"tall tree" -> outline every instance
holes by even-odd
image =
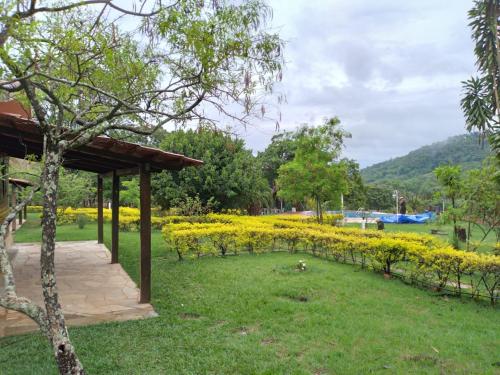
[[[297,133],[295,156],[292,161],[282,165],[278,170],[278,196],[291,201],[302,201],[306,198],[312,199],[316,202],[318,221],[322,223],[322,206],[325,201],[338,200],[341,193],[346,191],[346,172],[344,163],[337,162],[345,138],[351,136],[340,127],[339,118],[332,118],[327,120],[321,125],[315,127],[305,125],[300,128]]]
[[[81,171],[72,171],[61,168],[59,174],[58,206],[62,208],[75,207],[81,206],[86,202],[95,197],[96,187],[95,189],[94,182],[95,178],[89,173]],[[43,202],[43,197],[36,197],[41,201]]]
[[[473,77],[463,83],[464,95],[461,104],[466,120],[466,126],[469,131],[478,130],[485,136],[489,136],[490,143],[497,156],[497,162],[500,162],[500,26],[499,22],[500,16],[500,5],[498,0],[476,0],[473,7],[469,12],[470,25],[472,30],[472,38],[475,44],[474,52],[476,56],[476,64],[478,68],[479,77]]]
[[[343,159],[342,163],[343,162],[346,168],[347,187],[347,191],[344,197],[344,207],[348,209],[355,210],[362,208],[366,208],[367,199],[366,194],[366,189],[359,169],[359,165],[356,161],[348,159]]]
[[[244,141],[236,138],[225,132],[205,126],[201,126],[194,130],[180,130],[169,133],[161,142],[160,147],[167,150],[185,154],[205,161],[201,167],[161,173],[154,177],[153,181],[155,201],[163,207],[168,208],[177,201],[198,196],[204,206],[209,202],[218,209],[233,208],[247,209],[268,203],[270,199],[270,190],[265,179],[259,162],[245,146]]]
[[[280,166],[294,159],[296,147],[296,133],[288,131],[284,131],[272,137],[271,142],[263,152],[259,152],[258,157],[261,163],[264,175],[268,181],[268,183],[272,190],[273,200],[273,204],[276,204],[276,198],[277,190],[276,181],[278,177],[278,170]]]
[[[448,198],[451,202],[451,208],[444,212],[445,220],[453,221],[455,245],[458,232],[458,222],[463,215],[463,210],[459,205],[459,201],[463,195],[463,180],[461,174],[461,166],[449,166],[445,165],[439,167],[434,170],[437,180],[441,188],[440,194],[442,198]]]
[[[181,0],[167,2],[141,1],[125,9],[111,0],[48,0],[41,4],[36,0],[0,0],[0,90],[14,95],[32,107],[40,131],[45,138],[40,186],[44,198],[43,207],[41,256],[41,279],[44,301],[43,307],[17,295],[11,265],[5,249],[4,233],[9,223],[26,202],[15,207],[0,228],[0,266],[4,279],[4,289],[0,295],[0,306],[19,311],[36,321],[51,344],[61,374],[85,374],[69,337],[59,299],[54,264],[57,205],[59,174],[64,152],[86,144],[97,136],[115,131],[124,131],[147,136],[168,123],[181,123],[207,117],[207,113],[219,112],[242,120],[262,105],[253,98],[271,90],[272,83],[280,76],[282,43],[278,36],[265,30],[271,11],[261,0],[251,0],[246,2]],[[244,114],[228,112],[228,102],[241,104]],[[119,28],[127,23],[127,30]]]
[[[500,182],[494,178],[496,167],[492,160],[488,159],[483,164],[482,168],[468,171],[464,179],[464,191],[465,207],[464,209],[465,213],[464,218],[469,224],[469,234],[467,244],[467,249],[476,250],[491,232],[495,233],[496,239],[496,243],[500,242]],[[470,227],[473,226],[481,232],[479,240],[471,248],[470,239]]]
[[[120,203],[132,207],[140,207],[140,195],[139,182],[137,177],[134,177],[121,181],[120,198]]]

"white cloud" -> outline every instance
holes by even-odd
[[[303,122],[318,123],[325,117],[338,115],[347,130],[352,132],[353,138],[348,141],[345,156],[356,158],[364,166],[406,153],[415,148],[465,131],[459,104],[461,87],[460,82],[474,73],[473,48],[468,27],[467,12],[472,5],[468,0],[427,0],[404,2],[397,0],[368,1],[364,0],[306,1],[271,0],[270,4],[274,10],[274,25],[288,44],[284,54],[288,62],[280,89],[288,97],[288,104],[282,105],[282,129],[292,129]],[[239,131],[250,147],[257,151],[265,148],[273,134],[274,122],[257,121],[245,131]]]

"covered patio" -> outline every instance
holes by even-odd
[[[202,165],[202,161],[189,158],[182,155],[102,136],[84,146],[64,153],[64,167],[96,173],[98,222],[97,243],[58,243],[56,253],[56,272],[63,302],[63,309],[70,315],[79,313],[98,316],[90,311],[96,306],[86,305],[94,296],[103,301],[94,311],[101,311],[106,316],[115,315],[112,306],[128,307],[122,311],[134,311],[142,313],[148,309],[152,310],[149,304],[151,297],[151,174],[165,170],[179,170],[185,167]],[[137,296],[132,290],[135,286],[119,264],[119,222],[120,176],[139,175],[140,191],[140,270],[140,288]],[[7,157],[24,158],[30,155],[41,158],[43,151],[43,137],[34,121],[26,118],[22,111],[14,111],[9,107],[10,113],[3,112],[0,105],[0,153]],[[22,285],[19,290],[19,295],[36,296],[32,289],[40,289],[39,276],[35,263],[39,263],[39,246],[31,245],[14,245],[14,270],[18,285]],[[110,178],[112,182],[112,191],[111,248],[110,255],[104,245],[103,186],[103,178]],[[7,327],[9,321],[14,322],[18,318],[9,318],[13,313],[0,312],[0,336],[17,329]],[[102,295],[102,290],[119,295],[124,293],[129,301],[123,304],[111,304],[111,295]],[[144,309],[127,304],[133,300],[140,304],[147,304]],[[102,270],[102,279],[95,279],[93,269]],[[108,286],[122,283],[121,292]],[[16,322],[12,326],[25,326],[23,322]],[[77,321],[87,321],[79,315]],[[86,293],[72,293],[76,289]]]

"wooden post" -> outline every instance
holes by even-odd
[[[18,216],[19,222],[19,226],[21,226],[23,222],[23,210],[20,210]]]
[[[24,208],[24,219],[27,220],[27,205],[25,205]]]
[[[149,303],[151,298],[151,189],[150,178],[151,176],[149,164],[142,164],[140,170],[140,228],[141,250],[141,274],[140,297],[140,303]]]
[[[98,174],[97,181],[97,213],[98,231],[97,235],[98,239],[97,242],[100,244],[104,243],[103,242],[103,178],[99,175]]]
[[[12,184],[11,204],[12,209],[13,208],[16,206],[17,202],[17,195],[16,186]],[[16,220],[13,220],[11,226],[12,224],[12,231],[16,231],[17,227],[17,223]]]
[[[118,175],[114,171],[112,178],[112,250],[111,248],[112,258],[111,263],[118,263],[118,257],[119,235],[119,199],[120,179]]]

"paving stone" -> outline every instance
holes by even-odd
[[[65,313],[66,321],[69,326],[96,324],[104,322],[148,318],[157,316],[151,304],[139,304],[139,289],[119,264],[110,264],[111,257],[107,248],[101,244],[97,244],[93,241],[72,241],[56,243],[56,273],[61,304]],[[27,297],[42,304],[42,296],[39,260],[40,244],[14,244],[17,253],[13,261],[14,274],[17,282],[17,289],[18,295]],[[0,337],[21,334],[38,330],[36,324],[21,313],[0,308]],[[3,287],[3,280],[0,280],[0,288]]]

